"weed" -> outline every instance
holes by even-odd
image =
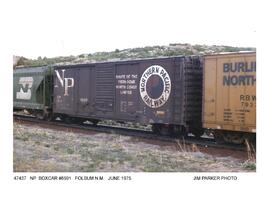
[[[29,137],[28,136],[23,134],[19,134],[18,136],[17,134],[15,138],[18,140],[27,141],[29,140]]]
[[[200,152],[200,151],[197,145],[196,144],[192,144],[192,152]]]
[[[35,141],[36,146],[37,145],[40,145],[42,143],[39,141]]]
[[[48,148],[50,147],[50,144],[45,143],[44,146]]]
[[[184,153],[185,154],[192,152],[196,152],[199,151],[198,147],[194,144],[193,143],[191,147],[188,145],[186,143],[184,138],[183,137],[181,141],[183,142],[180,142],[180,140],[175,140],[179,148],[179,151]]]
[[[14,131],[14,138],[18,140],[27,141],[31,138],[30,137],[29,133],[24,133],[22,129],[20,128],[16,129]]]
[[[248,161],[255,162],[256,160],[256,151],[252,143],[248,142],[250,141],[246,139],[245,141],[246,149],[248,157]]]
[[[54,146],[54,148],[52,148],[56,151],[59,151],[59,147],[58,146]]]
[[[248,170],[255,171],[256,169],[256,163],[254,162],[252,162],[248,160],[247,161],[243,163],[243,167]]]
[[[70,154],[74,154],[74,149],[68,148],[67,149],[67,153]]]

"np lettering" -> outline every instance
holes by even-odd
[[[56,73],[59,83],[60,81],[61,86],[64,87],[64,96],[68,96],[69,95],[68,93],[68,89],[74,87],[74,79],[72,78],[65,78],[65,71],[63,68],[62,72],[62,76],[61,77],[59,73],[56,69],[55,72]],[[58,87],[58,85],[55,85],[55,87]]]

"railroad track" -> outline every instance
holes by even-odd
[[[152,131],[135,128],[115,126],[111,126],[102,124],[98,125],[84,124],[71,124],[73,123],[68,124],[61,121],[50,121],[40,120],[36,118],[31,116],[22,115],[18,115],[14,114],[14,121],[20,122],[24,122],[33,123],[36,125],[46,125],[52,128],[60,127],[64,128],[80,130],[89,131],[118,134],[122,135],[131,136],[137,137],[152,141],[156,140],[164,142],[173,143],[178,143],[190,145],[196,145],[200,147],[209,147],[223,149],[235,150],[242,151],[246,151],[246,147],[244,145],[224,144],[217,144],[213,138],[207,137],[196,137],[189,135],[184,137],[174,136],[163,136],[153,133]]]

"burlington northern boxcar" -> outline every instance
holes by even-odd
[[[182,132],[191,132],[198,135],[202,133],[201,115],[202,105],[201,101],[202,95],[202,69],[200,57],[196,56],[181,56],[177,57],[161,58],[99,63],[75,65],[63,66],[54,66],[54,93],[53,114],[68,120],[82,120],[86,119],[96,123],[100,120],[106,119],[124,122],[129,121],[144,124],[152,124],[154,131],[163,133]]]
[[[256,52],[249,52],[247,53],[233,53],[204,56],[204,62],[203,85],[204,89],[203,94],[203,128],[212,129],[216,140],[237,143],[242,143],[246,139],[256,138]]]

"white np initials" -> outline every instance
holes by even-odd
[[[61,71],[62,73],[62,77],[60,74],[56,69],[55,72],[58,80],[60,83],[63,88],[64,86],[64,96],[68,96],[69,94],[69,88],[73,88],[74,86],[74,78],[65,78],[65,69],[62,69]],[[55,84],[55,88],[59,87],[57,86],[59,85]]]

